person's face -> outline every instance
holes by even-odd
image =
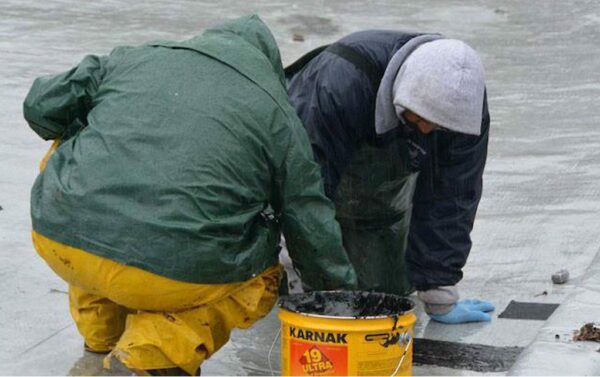
[[[413,112],[409,110],[405,110],[403,114],[404,119],[412,126],[416,128],[419,132],[425,135],[429,134],[435,130],[447,130],[435,123],[429,121],[421,117]]]

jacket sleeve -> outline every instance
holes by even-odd
[[[490,119],[487,107],[487,99],[484,98],[482,129],[481,136],[472,136],[447,133],[435,135],[431,149],[430,168],[422,170],[419,176],[415,193],[407,254],[407,263],[412,284],[420,291],[443,286],[454,285],[462,279],[462,268],[466,262],[472,245],[470,236],[482,191],[482,177],[486,161]]]
[[[85,57],[79,65],[64,73],[36,78],[24,102],[23,109],[25,119],[34,131],[45,140],[63,138],[70,136],[80,128],[87,125],[87,116],[93,105],[93,99],[103,77],[106,58],[90,55]]]
[[[356,275],[343,246],[340,228],[335,218],[335,211],[333,205],[323,192],[322,181],[318,167],[313,159],[307,135],[296,118],[292,127],[292,135],[283,165],[281,189],[282,205],[281,216],[283,232],[291,259],[302,280],[315,290],[330,289],[356,289]]]

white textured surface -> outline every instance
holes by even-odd
[[[600,239],[600,112],[596,109],[600,91],[600,3],[596,1],[482,0],[477,2],[420,0],[352,1],[230,1],[212,2],[173,0],[75,2],[64,0],[3,0],[0,5],[0,207],[0,360],[0,374],[27,375],[102,374],[98,357],[82,354],[82,342],[68,314],[65,286],[36,255],[30,243],[29,190],[36,175],[38,161],[49,146],[28,129],[21,116],[21,103],[35,76],[67,70],[89,53],[106,54],[115,45],[141,43],[155,39],[185,39],[222,20],[257,11],[272,30],[281,47],[284,63],[290,63],[307,51],[353,31],[377,28],[440,32],[452,38],[463,39],[479,52],[485,66],[492,124],[489,156],[484,181],[484,193],[473,234],[474,246],[460,286],[463,296],[491,299],[500,313],[511,300],[560,303],[571,293],[580,298],[577,285],[596,254]],[[417,335],[435,339],[502,346],[509,345],[525,346],[535,339],[544,322],[494,319],[492,323],[449,326],[431,323],[422,315],[417,325]],[[216,375],[259,373],[267,371],[266,355],[278,325],[273,314],[250,331],[233,333],[232,341],[203,366],[204,373]],[[415,368],[415,374],[468,374],[472,372],[424,366]],[[571,280],[563,286],[552,286],[550,275],[563,267],[570,271]],[[566,333],[580,327],[579,318],[566,312],[561,323]],[[570,354],[543,361],[563,365],[572,358],[585,356],[575,347]],[[305,42],[292,42],[294,33],[304,35]],[[589,313],[600,319],[597,307],[589,307]]]
[[[588,341],[573,341],[575,323],[577,330],[586,323],[595,322],[595,326],[600,326],[600,252],[586,273],[582,282],[551,317],[540,331],[533,342],[521,355],[509,372],[509,375],[600,375],[600,343]]]

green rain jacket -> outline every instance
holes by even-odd
[[[344,250],[333,207],[324,194],[319,169],[313,159],[308,138],[287,97],[279,52],[272,34],[257,16],[246,16],[183,42],[159,42],[137,47],[119,47],[105,57],[88,56],[75,68],[62,74],[36,79],[24,103],[24,115],[30,126],[44,139],[62,139],[61,143],[32,188],[31,209],[34,231],[54,240],[115,261],[180,281],[209,284],[245,281],[278,262],[280,231],[285,235],[291,258],[301,275],[317,289],[352,288],[356,285],[355,273]]]

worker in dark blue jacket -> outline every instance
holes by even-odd
[[[462,278],[462,272],[472,245],[470,236],[482,190],[482,176],[486,160],[490,118],[487,109],[483,66],[475,51],[463,42],[445,38],[436,34],[412,34],[390,31],[364,31],[351,34],[335,43],[312,51],[286,69],[289,96],[309,135],[315,156],[321,167],[327,195],[335,202],[338,220],[342,228],[345,247],[357,271],[361,289],[407,295],[416,289],[431,319],[446,323],[459,323],[492,320],[488,312],[494,309],[491,303],[479,300],[458,300],[458,291],[455,286]]]

